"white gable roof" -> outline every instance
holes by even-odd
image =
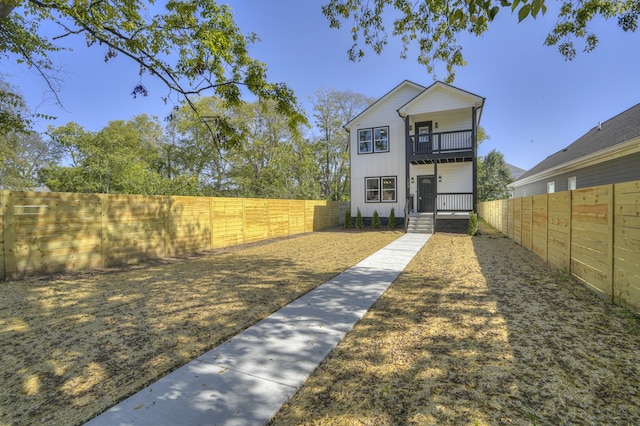
[[[484,103],[485,98],[444,83],[439,81],[427,88],[399,108],[398,113],[402,116],[410,115],[418,113],[425,113],[459,109],[473,107],[482,107]]]
[[[382,106],[386,108],[397,109],[408,102],[409,100],[414,98],[424,91],[426,88],[418,84],[405,79],[404,81],[380,98],[359,114],[343,126],[346,130],[350,130],[351,124],[355,121],[362,118],[376,110]]]

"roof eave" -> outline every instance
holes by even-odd
[[[520,180],[517,180],[508,185],[509,188],[514,189],[540,180],[546,178],[552,177],[562,173],[573,171],[581,168],[597,164],[617,158],[635,153],[640,151],[640,135],[627,141],[602,150],[597,151],[573,160],[545,170]]]

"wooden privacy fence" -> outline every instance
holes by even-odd
[[[513,240],[530,250],[555,267],[573,275],[602,295],[616,303],[640,312],[640,180],[549,194],[480,203],[478,207],[479,216]]]
[[[87,268],[103,268],[119,264],[134,263],[147,258],[162,258],[325,229],[339,225],[344,203],[327,201],[191,197],[29,192],[6,191],[2,192],[0,210],[1,246],[0,277],[4,279],[13,277]]]

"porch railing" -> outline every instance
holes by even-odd
[[[411,155],[424,154],[434,154],[459,151],[467,151],[472,150],[473,146],[472,139],[472,130],[465,130],[463,131],[454,131],[434,133],[419,135],[410,135],[411,147]]]
[[[438,193],[436,199],[436,211],[447,212],[465,212],[473,210],[473,193]]]

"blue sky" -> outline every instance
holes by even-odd
[[[457,70],[454,85],[487,98],[481,123],[491,138],[481,146],[481,155],[495,148],[503,153],[507,162],[527,170],[549,155],[569,144],[596,125],[640,102],[640,34],[628,34],[619,29],[614,21],[596,22],[593,28],[601,40],[598,48],[590,54],[581,53],[571,62],[566,62],[554,48],[543,46],[545,37],[557,19],[553,3],[549,3],[548,15],[518,24],[515,16],[503,9],[483,37],[465,36],[460,40],[468,65]],[[349,28],[331,29],[319,8],[328,0],[227,0],[233,9],[236,22],[244,33],[255,32],[262,40],[251,48],[252,56],[266,63],[270,81],[285,83],[292,88],[311,117],[309,98],[319,89],[349,90],[379,98],[405,79],[429,86],[435,79],[416,61],[417,49],[410,49],[407,60],[400,59],[400,43],[392,40],[380,57],[369,50],[361,63],[349,62],[346,52],[352,43]],[[142,112],[164,118],[171,108],[160,100],[168,91],[150,76],[139,78],[137,66],[125,57],[103,62],[104,48],[98,47],[87,48],[79,38],[72,46],[74,51],[57,54],[53,60],[62,70],[59,75],[65,84],[59,94],[65,109],[59,107],[36,72],[10,64],[2,65],[3,76],[20,90],[33,110],[58,117],[57,121],[40,123],[36,130],[43,131],[49,123],[58,126],[74,120],[88,130],[99,130],[112,120],[129,119]],[[149,88],[149,97],[133,99],[129,92],[140,82]],[[439,70],[436,77],[445,78],[445,71]]]

